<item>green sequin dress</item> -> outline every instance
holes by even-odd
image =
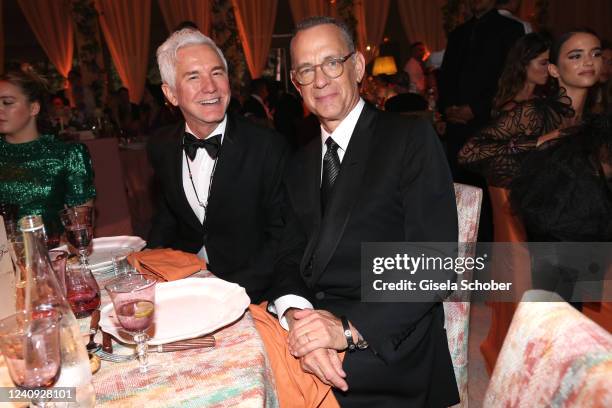
[[[82,204],[95,197],[94,176],[90,155],[85,145],[78,143],[67,143],[57,140],[52,135],[43,135],[34,141],[18,144],[7,143],[4,136],[0,136],[0,203],[16,204],[19,208],[19,217],[32,214],[41,214],[48,230],[62,230],[58,213],[65,205],[74,206]]]

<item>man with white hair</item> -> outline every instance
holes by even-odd
[[[157,50],[158,63],[163,83],[162,89],[167,100],[181,110],[185,120],[169,128],[160,129],[152,138],[148,146],[149,155],[159,187],[159,197],[148,240],[149,247],[168,247],[194,253],[207,261],[210,270],[217,276],[244,286],[254,304],[260,301],[271,284],[273,259],[282,226],[281,208],[282,196],[281,181],[287,149],[282,137],[273,131],[254,125],[246,120],[226,112],[231,97],[227,63],[222,52],[211,39],[194,29],[188,28],[173,33]]]

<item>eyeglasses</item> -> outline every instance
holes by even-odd
[[[314,81],[316,68],[320,67],[324,75],[330,79],[335,79],[342,75],[344,70],[344,64],[349,58],[355,54],[355,50],[344,57],[340,58],[331,58],[326,60],[320,64],[303,66],[296,70],[292,70],[293,77],[297,83],[303,86],[311,84]]]

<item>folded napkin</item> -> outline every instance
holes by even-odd
[[[128,258],[128,262],[141,273],[152,277],[160,281],[172,281],[181,279],[189,276],[201,270],[206,268],[206,263],[194,254],[184,252],[170,249],[152,249],[130,254]]]
[[[300,361],[291,355],[288,350],[287,343],[288,332],[279,325],[278,319],[267,312],[267,301],[257,305],[250,304],[249,309],[256,327],[263,341],[267,353],[274,377],[280,406],[284,408],[340,408],[330,386],[320,381],[318,377],[303,371],[300,365]],[[340,359],[344,360],[344,353],[340,353]]]

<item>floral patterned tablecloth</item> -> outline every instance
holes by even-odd
[[[102,361],[102,367],[93,377],[97,401],[95,406],[108,407],[253,407],[278,407],[272,371],[268,362],[263,344],[248,310],[238,321],[214,333],[217,345],[213,348],[196,349],[167,353],[149,353],[149,362],[154,368],[154,374],[147,379],[139,373],[137,360],[121,363]],[[110,300],[103,290],[102,304],[106,304]],[[123,353],[122,346],[113,344],[116,352]],[[199,274],[205,278],[211,274],[203,272]],[[103,284],[108,279],[97,278]]]

